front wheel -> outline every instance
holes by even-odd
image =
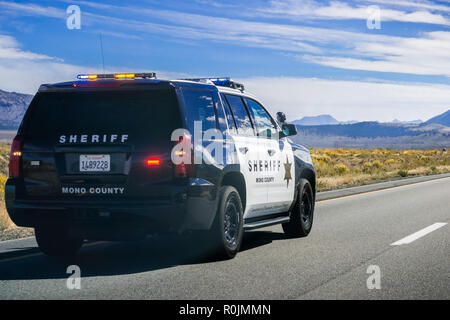
[[[42,252],[49,256],[67,256],[74,255],[80,249],[82,245],[84,240],[78,237],[71,237],[69,234],[68,229],[61,226],[54,226],[50,227],[35,227],[35,235],[38,245]]]
[[[281,225],[285,233],[290,237],[294,237],[294,238],[307,236],[310,232],[312,227],[314,212],[314,198],[312,189],[310,184],[308,180],[302,178],[300,179],[298,196],[295,204],[292,210],[290,217],[290,221]]]

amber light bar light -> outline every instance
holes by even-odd
[[[80,80],[87,80],[106,79],[130,79],[141,78],[145,79],[150,78],[156,78],[156,73],[153,72],[149,73],[128,73],[106,74],[80,74],[76,77]]]

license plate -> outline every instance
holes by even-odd
[[[110,155],[80,155],[79,168],[80,172],[109,172],[110,170]]]

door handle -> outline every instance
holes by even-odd
[[[249,150],[248,147],[241,147],[243,148],[239,148],[239,150],[241,153],[246,154],[248,151]]]
[[[272,149],[268,149],[267,151],[270,156],[273,156],[276,152],[276,150]]]

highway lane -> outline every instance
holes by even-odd
[[[320,202],[316,207],[314,226],[309,238],[287,239],[279,226],[247,232],[242,250],[235,259],[226,261],[207,261],[194,249],[189,250],[174,237],[154,237],[134,243],[92,243],[82,249],[78,256],[61,260],[46,257],[39,253],[32,238],[0,243],[0,299],[45,298],[60,299],[231,299],[428,299],[450,299],[450,178],[437,180]],[[81,269],[81,290],[69,290],[66,285],[68,265],[78,265]],[[368,269],[372,264],[379,267],[381,289],[367,289]],[[415,233],[415,240],[407,244],[391,245]],[[417,232],[437,223],[441,224],[431,228],[432,232]]]

